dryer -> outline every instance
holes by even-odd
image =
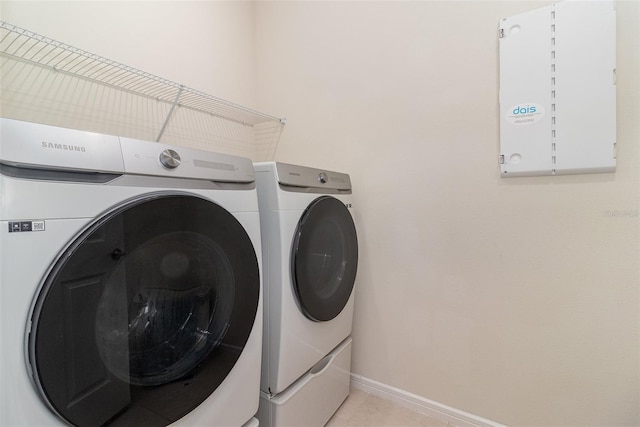
[[[358,258],[358,246],[356,228],[350,211],[353,203],[350,178],[348,174],[276,162],[254,163],[260,209],[263,251],[265,307],[260,409],[258,415],[261,426],[324,425],[348,395],[350,380],[351,339],[354,300],[354,288]]]
[[[249,159],[147,142],[0,118],[0,342],[1,348],[0,425],[166,425],[171,424],[225,426],[255,425],[258,406],[262,331],[261,254],[258,205],[252,165]]]

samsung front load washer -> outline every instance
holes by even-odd
[[[0,425],[131,425],[162,426],[173,424],[219,426],[239,426],[257,421],[252,418],[258,409],[262,323],[261,277],[261,250],[258,207],[252,164],[249,159],[0,118],[0,252],[0,338],[1,352]]]
[[[354,303],[354,288],[358,259],[358,245],[356,229],[352,216],[352,188],[348,174],[276,162],[254,163],[260,208],[263,252],[265,308],[260,409],[258,415],[261,425],[323,425],[331,416],[348,395],[350,381],[351,335]]]

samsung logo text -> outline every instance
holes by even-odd
[[[43,148],[59,150],[68,151],[82,152],[86,152],[86,148],[82,146],[71,145],[55,143],[45,142],[44,141],[41,143]]]

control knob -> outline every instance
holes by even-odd
[[[174,169],[178,167],[181,163],[181,159],[178,153],[171,149],[166,149],[160,154],[159,158],[160,162],[165,168],[170,169]]]
[[[328,182],[328,177],[326,173],[323,172],[318,175],[318,179],[320,182],[320,183],[324,184]]]

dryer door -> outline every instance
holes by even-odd
[[[342,202],[333,197],[323,196],[313,201],[302,215],[295,234],[292,250],[292,270],[293,286],[301,309],[305,316],[314,321],[327,321],[336,317],[347,304],[353,288],[357,270],[358,250],[356,230],[350,213]]]
[[[169,193],[156,193],[129,202],[100,218],[79,235],[56,260],[35,303],[29,340],[29,355],[34,381],[43,398],[58,415],[73,425],[129,425],[164,426],[181,418],[195,408],[220,386],[239,358],[251,332],[257,312],[260,287],[258,263],[252,242],[242,226],[228,211],[209,201],[192,195]]]

